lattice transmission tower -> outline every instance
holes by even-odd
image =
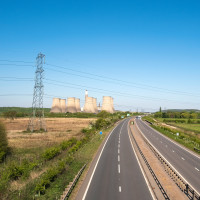
[[[46,131],[46,128],[44,116],[43,102],[44,88],[43,82],[44,74],[43,64],[45,64],[45,55],[40,53],[39,53],[36,59],[36,66],[35,77],[35,81],[33,97],[32,108],[32,112],[31,116],[29,120],[28,127],[28,131],[29,129],[32,133],[35,130]]]

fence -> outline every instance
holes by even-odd
[[[163,187],[158,179],[150,165],[146,159],[138,144],[135,139],[132,133],[131,135],[135,143],[137,148],[143,159],[146,165],[153,177],[161,192],[166,200],[169,200],[169,198]],[[129,128],[130,130],[130,127]]]
[[[63,194],[60,199],[61,200],[67,200],[68,199],[76,184],[80,177],[86,166],[86,164],[85,164],[78,173],[74,179],[72,183],[71,181],[70,183],[67,187],[63,193]]]

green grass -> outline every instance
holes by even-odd
[[[153,128],[162,133],[168,137],[174,140],[179,143],[195,152],[194,147],[200,149],[200,139],[198,137],[190,135],[191,134],[184,133],[179,131],[173,130],[169,128],[158,126],[152,125]],[[177,132],[179,132],[179,136],[176,135]]]
[[[101,137],[99,133],[97,133],[91,138],[92,139],[88,142],[82,147],[74,154],[74,159],[70,165],[66,167],[62,174],[58,175],[54,182],[51,183],[50,187],[46,190],[44,195],[38,196],[34,193],[34,188],[37,182],[37,180],[35,180],[27,185],[23,190],[21,193],[21,195],[20,199],[23,199],[30,200],[34,198],[37,199],[46,200],[50,200],[59,199],[60,196],[64,190],[67,186],[73,179],[78,172],[85,163],[90,163],[92,160],[95,153],[99,147],[105,137],[104,133]],[[19,191],[15,191],[15,192],[11,194],[6,198],[9,200],[9,199],[16,200],[18,199]],[[113,126],[106,130],[106,132],[110,131],[113,127]]]
[[[188,131],[192,131],[198,134],[200,134],[200,124],[192,124],[180,123],[176,124],[178,123],[167,123],[169,124],[176,127],[181,128]]]

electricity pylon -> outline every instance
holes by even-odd
[[[29,129],[32,133],[35,130],[40,130],[46,131],[46,127],[44,117],[43,103],[44,87],[43,83],[44,73],[43,65],[45,62],[45,55],[40,53],[39,53],[36,59],[36,66],[35,77],[35,81],[33,97],[32,108],[32,112],[31,116],[29,120],[28,127],[28,131]]]

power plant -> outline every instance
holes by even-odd
[[[81,112],[80,101],[80,99],[76,98],[75,101],[76,110],[77,112]]]
[[[53,100],[51,112],[54,113],[61,113],[62,112],[60,104],[60,98],[53,98]]]
[[[77,111],[75,101],[75,97],[69,97],[67,100],[67,112],[72,113],[76,113]]]
[[[82,111],[86,113],[96,113],[96,114],[101,111],[104,110],[110,113],[114,113],[114,109],[113,98],[109,96],[103,96],[103,100],[102,107],[100,107],[100,102],[98,108],[97,106],[97,99],[93,97],[89,97],[88,95],[88,91],[86,89],[85,94],[85,103]],[[53,97],[53,101],[51,111],[53,113],[65,113],[67,112],[72,113],[81,112],[80,102],[80,98],[70,97],[68,98],[67,99],[67,106],[66,103],[66,99],[54,98]]]
[[[110,113],[114,113],[114,111],[113,98],[109,96],[104,96],[103,99],[102,107],[101,110],[104,110]]]
[[[66,99],[60,99],[60,108],[62,113],[66,113]]]

